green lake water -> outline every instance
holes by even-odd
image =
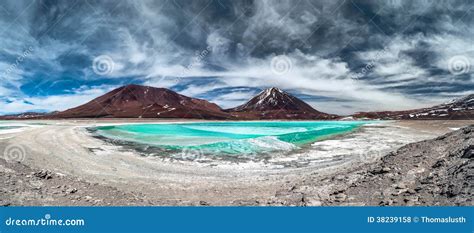
[[[280,151],[290,151],[301,147],[312,142],[334,135],[348,132],[366,123],[361,121],[270,121],[268,122],[256,121],[250,122],[208,122],[186,123],[146,124],[135,124],[97,127],[96,131],[99,135],[110,139],[136,143],[143,145],[148,145],[163,149],[167,151],[177,152],[189,150],[197,150],[202,154],[225,155],[240,155],[266,153]]]

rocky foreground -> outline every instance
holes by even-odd
[[[227,205],[287,205],[291,206],[346,205],[368,205],[372,206],[381,205],[421,205],[425,206],[440,205],[473,205],[473,197],[474,167],[473,161],[474,147],[474,126],[470,126],[434,139],[406,145],[374,162],[363,163],[357,167],[350,168],[330,176],[323,176],[316,171],[310,174],[304,174],[302,179],[277,187],[274,195],[266,197],[261,197],[257,200],[251,197],[243,197],[239,200],[230,201]],[[110,205],[214,205],[205,201],[190,202],[185,200],[161,201],[155,197],[148,197],[138,192],[125,192],[119,189],[98,183],[91,183],[72,176],[29,167],[17,162],[10,162],[0,159],[0,205],[6,206],[13,205],[78,205],[82,206],[95,205],[105,206]]]
[[[145,205],[149,204],[142,199],[139,194],[121,192],[115,188],[87,182],[47,170],[34,170],[20,163],[14,162],[7,162],[3,159],[0,159],[0,182],[2,185],[0,188],[0,206],[41,206],[45,205],[62,206],[119,205]]]
[[[349,205],[390,206],[394,205],[403,206],[419,205],[423,206],[444,205],[459,205],[468,206],[473,205],[474,183],[474,126],[470,126],[447,134],[435,139],[409,144],[383,157],[377,162],[357,168],[349,172],[322,179],[307,179],[301,183],[292,185],[286,190],[279,191],[270,204],[295,205]]]

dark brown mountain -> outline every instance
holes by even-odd
[[[208,119],[225,119],[229,118],[229,114],[223,111],[217,105],[204,100],[185,96],[164,88],[159,88],[137,85],[128,85],[113,90],[83,105],[54,114],[54,118],[101,118],[105,117],[116,118],[185,118]]]
[[[472,94],[462,98],[428,108],[400,111],[371,112],[360,112],[353,115],[354,118],[367,118],[374,119],[397,120],[401,119],[410,120],[474,120],[474,94]]]
[[[225,110],[233,115],[231,116],[241,119],[336,119],[338,116],[317,111],[309,105],[303,101],[277,88],[272,87],[263,91],[243,105],[233,108]]]

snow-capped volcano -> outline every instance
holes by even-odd
[[[226,110],[226,111],[231,112],[234,116],[255,119],[335,119],[337,116],[319,112],[303,101],[277,88],[273,87],[261,92],[244,104],[237,107]]]

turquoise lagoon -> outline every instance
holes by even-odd
[[[109,126],[102,126],[94,129],[99,136],[119,141],[148,146],[170,152],[171,155],[191,150],[198,150],[200,154],[219,156],[232,156],[236,157],[263,154],[288,152],[303,148],[308,144],[335,135],[349,132],[369,122],[355,121],[270,121],[266,122],[258,121],[248,122],[207,122],[185,123],[143,124],[133,124]]]

